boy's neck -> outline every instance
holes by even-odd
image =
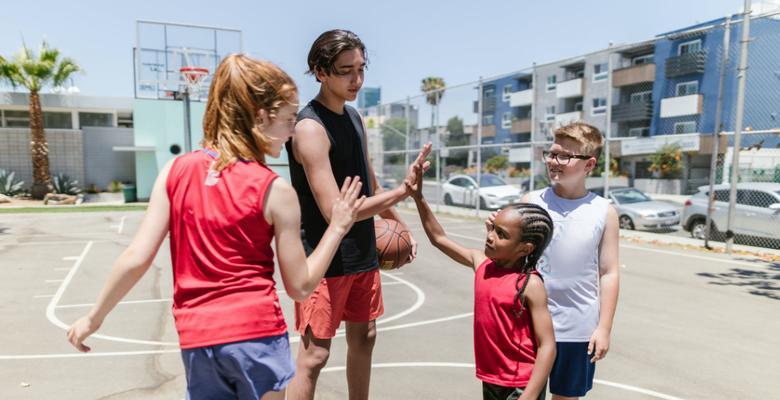
[[[570,189],[561,184],[553,185],[553,190],[557,196],[566,199],[578,199],[583,197],[587,195],[588,191],[583,183],[582,185],[579,185],[573,189]]]
[[[344,112],[345,99],[339,97],[329,91],[323,85],[315,99],[324,106],[331,111],[337,114],[343,114]]]

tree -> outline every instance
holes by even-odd
[[[407,120],[404,118],[398,117],[394,117],[385,121],[381,126],[381,132],[384,150],[403,150],[406,146],[406,130]],[[397,154],[395,155],[390,155],[388,161],[393,164],[402,163],[403,155],[401,154]]]
[[[37,54],[24,45],[11,61],[0,56],[0,80],[7,81],[15,89],[21,85],[29,91],[29,108],[30,128],[32,137],[31,144],[31,151],[33,171],[33,181],[31,191],[33,198],[41,199],[52,190],[48,156],[49,152],[43,124],[43,115],[39,96],[42,89],[47,86],[57,87],[61,86],[75,73],[80,71],[80,67],[72,59],[65,57],[60,57],[59,49],[51,48],[44,40]]]
[[[446,86],[444,78],[430,76],[423,79],[421,83],[421,89],[426,95],[426,102],[432,106],[431,111],[431,128],[435,127],[435,112],[438,112],[438,106],[444,94],[444,90],[441,90]]]
[[[447,129],[448,135],[446,139],[446,146],[461,146],[468,145],[468,137],[465,133],[463,122],[463,120],[456,116],[450,118],[447,122]]]
[[[648,170],[654,173],[665,179],[678,178],[682,168],[681,154],[682,154],[680,145],[676,143],[672,144],[667,144],[662,147],[655,153],[649,156],[651,164]]]

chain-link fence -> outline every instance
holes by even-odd
[[[775,13],[751,17],[746,73],[740,69],[744,23],[742,14],[663,34],[647,41],[619,46],[486,79],[439,88],[433,87],[426,93],[363,109],[369,131],[370,154],[376,172],[387,187],[398,185],[423,143],[433,142],[432,165],[424,184],[425,197],[440,211],[476,215],[481,210],[495,209],[519,200],[524,193],[549,185],[542,151],[550,146],[554,129],[572,121],[583,121],[601,129],[608,142],[586,186],[598,194],[607,193],[620,213],[621,228],[659,230],[666,234],[716,240],[735,237],[737,243],[777,248],[780,235],[780,69],[780,20]],[[739,183],[731,195],[731,186],[736,142],[739,146],[736,177]],[[744,96],[742,116],[738,115],[740,96]],[[707,207],[711,192],[714,205]],[[742,125],[742,135],[733,134]],[[709,218],[713,229],[706,229]]]

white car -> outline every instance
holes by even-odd
[[[455,175],[449,178],[446,182],[442,184],[442,194],[444,203],[448,205],[461,205],[471,207],[475,207],[479,200],[481,209],[496,209],[501,208],[513,203],[520,201],[522,193],[519,187],[513,186],[508,184],[499,177],[492,174],[482,174],[480,177],[481,184],[479,188],[476,182],[476,176],[470,175]]]

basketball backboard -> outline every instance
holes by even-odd
[[[175,100],[182,89],[184,84],[180,70],[184,67],[204,68],[209,71],[203,82],[201,93],[191,93],[191,100],[206,100],[212,75],[223,58],[232,53],[239,53],[243,51],[242,31],[234,29],[165,22],[138,20],[136,24],[136,44],[134,50],[134,84],[136,98]]]

